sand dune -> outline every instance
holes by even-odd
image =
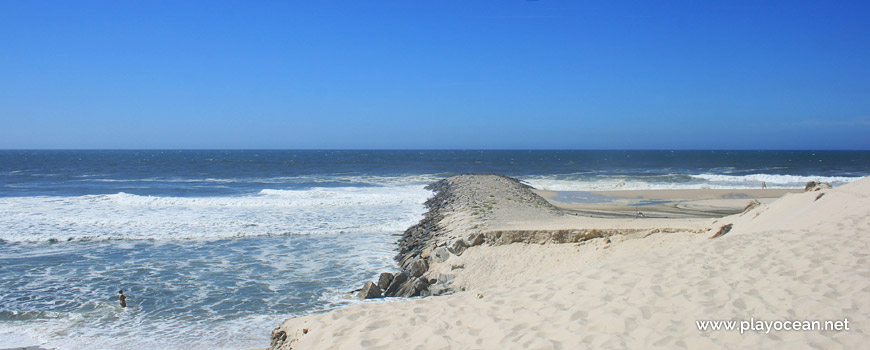
[[[789,195],[745,213],[712,220],[683,222],[693,229],[669,233],[650,231],[590,240],[582,243],[485,245],[473,247],[430,270],[430,274],[443,273],[455,274],[455,283],[466,290],[453,295],[392,301],[377,300],[324,313],[286,320],[274,332],[285,339],[273,345],[284,349],[530,349],[625,348],[864,348],[870,339],[870,179],[864,179],[839,188]],[[835,331],[699,331],[696,321],[702,320],[849,320],[850,330]],[[731,230],[720,238],[708,239],[722,227],[731,224]],[[608,224],[623,227],[637,225],[620,218]],[[556,226],[575,225],[585,219],[566,219]],[[509,229],[512,223],[502,223],[501,229]],[[591,226],[603,222],[586,220]],[[513,224],[533,225],[528,221]]]

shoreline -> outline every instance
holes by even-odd
[[[869,323],[870,299],[870,272],[859,247],[869,240],[857,231],[870,229],[866,207],[870,202],[870,179],[816,193],[785,193],[777,200],[775,190],[764,190],[767,197],[752,197],[748,194],[724,195],[716,191],[687,195],[688,191],[606,193],[610,203],[567,203],[544,198],[517,180],[497,175],[459,175],[437,182],[425,219],[404,233],[397,258],[423,295],[445,295],[380,303],[363,303],[331,311],[286,320],[273,331],[271,349],[303,349],[353,347],[390,349],[418,345],[428,348],[447,346],[482,348],[642,347],[657,346],[774,346],[784,339],[791,345],[834,344],[850,347],[870,340],[864,331],[845,333],[807,333],[735,338],[733,333],[702,332],[691,328],[693,319],[733,319],[741,316],[772,319],[799,317],[806,319],[847,317],[855,324]],[[630,204],[652,198],[662,201],[640,205]],[[639,207],[645,211],[645,217],[630,216]],[[738,213],[728,216],[718,215],[725,210]],[[855,283],[855,273],[865,280]],[[745,208],[753,199],[760,202]]]

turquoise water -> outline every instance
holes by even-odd
[[[472,171],[512,175],[537,187],[556,191],[677,188],[758,188],[763,181],[771,188],[799,188],[807,181],[819,180],[840,185],[870,174],[870,152],[578,151],[0,151],[0,348],[18,336],[27,336],[43,346],[61,349],[252,348],[268,346],[269,331],[286,318],[357,302],[347,293],[383,271],[396,269],[393,260],[396,236],[423,216],[425,199],[431,194],[423,186],[446,176]],[[129,307],[122,310],[114,296],[120,288],[127,294]]]

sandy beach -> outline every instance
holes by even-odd
[[[467,229],[493,237],[513,231],[536,237],[525,242],[506,243],[491,239],[431,266],[425,276],[450,280],[458,291],[451,295],[404,299],[379,299],[337,310],[287,320],[273,332],[273,349],[562,349],[585,348],[858,348],[870,340],[867,330],[870,311],[870,266],[867,249],[870,244],[870,180],[866,179],[834,189],[784,195],[752,209],[719,219],[699,218],[601,218],[567,214],[558,209],[500,197],[501,193],[483,178],[457,179],[473,197],[491,189],[492,193],[478,198],[492,206],[484,215],[455,211],[443,219],[449,231],[437,240],[448,242]],[[770,330],[699,330],[698,322],[711,320],[754,321],[848,320],[849,330]],[[571,230],[587,232],[591,229],[610,232],[591,239],[566,239],[564,243],[552,243],[555,232]],[[714,192],[696,192],[691,200],[711,200]],[[684,199],[686,193],[661,193],[660,198]],[[731,228],[725,235],[710,239],[724,227]],[[636,198],[638,193],[624,193],[623,197]]]

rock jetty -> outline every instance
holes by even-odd
[[[446,261],[452,255],[461,255],[469,248],[483,244],[502,244],[523,241],[535,234],[528,232],[491,232],[487,231],[490,222],[511,207],[524,207],[523,213],[531,217],[564,215],[561,211],[533,192],[529,186],[514,178],[495,174],[465,174],[451,177],[433,183],[425,187],[435,194],[424,203],[428,209],[421,221],[407,229],[399,240],[396,258],[401,270],[396,273],[382,272],[377,282],[367,281],[357,295],[361,299],[385,297],[411,297],[447,294],[453,292],[451,275],[435,275],[428,273],[430,265]]]

